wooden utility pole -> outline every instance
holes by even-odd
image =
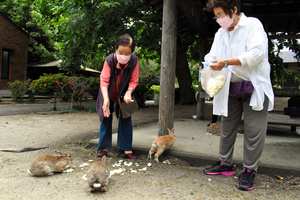
[[[175,86],[175,78],[176,56],[177,34],[177,21],[176,0],[164,0],[163,5],[163,19],[162,28],[161,67],[160,88],[159,111],[159,130],[158,134],[159,136],[168,134],[167,128],[171,129],[174,125],[174,108]]]

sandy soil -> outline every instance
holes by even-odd
[[[236,176],[229,177],[204,175],[202,171],[208,165],[193,166],[181,159],[164,154],[160,160],[168,160],[167,164],[162,162],[158,163],[146,159],[146,152],[136,152],[140,158],[134,161],[123,159],[117,150],[110,154],[111,160],[109,165],[112,171],[117,172],[111,178],[107,193],[100,192],[90,193],[86,182],[83,178],[92,162],[97,161],[95,146],[90,144],[88,140],[97,138],[100,124],[97,114],[93,112],[84,112],[68,114],[53,113],[47,115],[35,114],[22,115],[0,116],[0,138],[1,142],[0,149],[30,147],[48,147],[40,150],[17,153],[0,151],[0,199],[122,199],[248,199],[298,199],[300,194],[300,177],[289,177],[282,180],[263,174],[257,174],[254,190],[249,192],[240,191],[236,187],[240,170],[236,169]],[[42,154],[54,154],[55,149],[72,153],[74,157],[72,165],[73,172],[57,174],[45,177],[31,177],[26,173],[33,158]],[[148,124],[157,122],[158,112],[157,106],[140,109],[133,117],[134,129],[146,129]],[[195,106],[177,106],[175,116],[177,118],[184,118],[195,114]],[[116,131],[116,121],[113,126]],[[90,165],[83,166],[84,162]]]

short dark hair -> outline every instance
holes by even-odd
[[[135,48],[135,44],[133,39],[132,38],[129,34],[125,34],[120,36],[116,39],[115,44],[115,49],[118,49],[119,46],[128,46],[130,47],[132,52],[134,52]]]
[[[213,9],[219,7],[223,8],[224,12],[231,17],[233,13],[234,7],[237,7],[237,14],[240,15],[241,5],[241,1],[239,0],[208,0],[206,5],[207,9],[209,12],[213,12]]]

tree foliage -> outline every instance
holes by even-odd
[[[282,52],[284,48],[285,48],[295,53],[295,59],[299,61],[300,61],[300,45],[298,40],[296,39],[288,39],[290,40],[283,39],[279,39],[277,40],[269,40],[269,60],[271,67],[271,79],[273,82],[276,81],[283,83],[286,81],[286,77],[293,74],[295,82],[296,81],[300,81],[300,72],[298,71],[290,71],[287,69],[285,67],[283,60],[280,56],[280,52]]]
[[[67,1],[55,0],[30,0],[26,1],[20,0],[6,0],[1,2],[1,11],[9,16],[9,18],[23,29],[30,35],[29,50],[29,63],[36,62],[45,62],[52,61],[59,58],[64,61],[61,67],[68,73],[73,74],[79,69],[80,65],[96,69],[100,69],[106,56],[114,51],[114,40],[121,34],[128,33],[133,36],[140,50],[137,54],[145,58],[150,58],[155,61],[159,62],[161,33],[160,29],[161,25],[161,17],[143,0],[120,0],[116,1],[108,0],[95,0],[91,1],[81,0],[71,0]]]
[[[161,48],[161,38],[162,16],[153,10],[147,1],[143,0],[63,0],[2,0],[0,10],[9,16],[10,19],[23,29],[30,35],[29,52],[29,62],[46,62],[58,59],[62,59],[60,68],[68,75],[73,75],[78,71],[81,65],[95,69],[101,70],[105,57],[109,54],[115,52],[114,42],[117,37],[125,33],[129,33],[134,39],[138,47],[136,53],[141,59],[145,59],[145,66],[149,64],[147,61],[151,60],[158,64],[160,63]],[[270,39],[269,46],[269,57],[272,69],[272,78],[284,82],[286,75],[290,73],[284,67],[282,60],[279,56],[279,51],[286,47],[295,52],[299,61],[300,49],[299,40],[293,39],[288,40],[277,40],[278,46],[276,49]],[[194,33],[179,39],[178,45],[182,47],[186,52],[186,56],[180,55],[195,66],[204,58],[199,58],[200,52],[200,44],[204,40]],[[181,92],[186,98],[188,94],[184,94],[193,83],[197,83],[198,70],[190,66],[189,70],[184,70],[181,64],[180,66],[182,71],[178,72],[185,75],[190,71],[191,79],[186,75],[181,77],[188,77],[189,84],[183,84],[182,81],[187,81],[187,78],[179,79],[180,83]],[[294,74],[296,78],[300,79],[300,74]]]
[[[286,70],[283,64],[283,60],[279,57],[280,50],[281,51],[285,48],[295,53],[295,59],[299,61],[297,62],[300,62],[300,43],[299,39],[278,39],[277,41],[273,43],[271,44],[274,45],[274,43],[276,43],[277,44],[275,49],[275,45],[272,49],[269,50],[270,55],[271,53],[272,55],[273,51],[277,60],[273,61],[275,62],[271,62],[272,66],[272,71],[275,75],[274,79],[275,78],[281,82],[281,83],[285,82],[285,79],[286,75],[293,75],[295,80],[296,81],[300,81],[300,71],[293,71],[293,72]],[[276,50],[277,48],[277,52]]]
[[[56,26],[53,26],[53,22],[54,16],[52,12],[52,6],[58,3],[58,0],[26,0],[28,1],[20,0],[6,0],[2,1],[0,10],[4,13],[15,23],[24,30],[30,35],[29,44],[28,61],[29,63],[38,62],[48,62],[58,58],[57,37],[58,30]]]
[[[99,0],[89,1],[81,1],[71,0],[60,9],[68,8],[66,15],[68,18],[64,23],[60,32],[60,37],[64,42],[61,46],[61,56],[64,61],[61,66],[64,70],[73,73],[77,70],[80,65],[97,69],[101,69],[105,57],[115,51],[114,42],[117,37],[125,33],[131,34],[140,50],[136,53],[144,57],[153,59],[158,57],[157,55],[159,48],[160,33],[159,28],[161,23],[157,14],[149,8],[149,6],[142,0],[132,1],[128,0],[118,1],[103,1]]]

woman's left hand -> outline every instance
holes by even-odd
[[[214,70],[218,70],[219,71],[224,67],[225,63],[224,59],[216,59],[218,60],[214,60],[210,62],[214,63],[209,66]]]

